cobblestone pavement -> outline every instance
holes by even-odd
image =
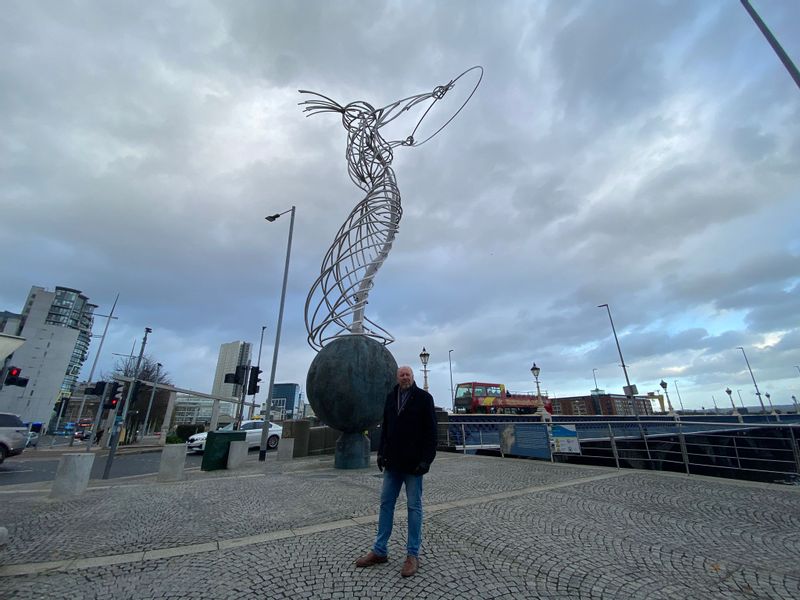
[[[240,472],[193,473],[189,482],[156,485],[151,477],[130,485],[101,486],[72,501],[51,501],[42,493],[2,494],[0,525],[9,528],[10,543],[0,551],[0,598],[163,598],[641,598],[799,598],[800,587],[800,488],[658,473],[551,464],[546,462],[440,454],[425,482],[425,528],[419,575],[405,580],[399,576],[405,545],[404,503],[399,502],[389,564],[357,570],[352,561],[372,546],[380,482],[377,471],[335,471],[330,460],[310,459],[265,465],[252,461]]]

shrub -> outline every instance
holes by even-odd
[[[166,443],[169,444],[181,444],[185,443],[185,440],[182,440],[179,436],[174,433],[171,433],[167,435],[166,439]]]

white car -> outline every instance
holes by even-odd
[[[244,420],[241,425],[240,430],[246,432],[246,440],[249,444],[250,448],[260,447],[262,431],[264,422],[260,420]],[[207,432],[191,435],[187,442],[187,450],[195,452],[203,452],[206,444]],[[282,436],[282,427],[270,422],[269,427],[269,436],[267,440],[267,449],[276,449]],[[219,431],[233,431],[233,423],[219,429]]]

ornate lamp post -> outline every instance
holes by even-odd
[[[425,391],[428,391],[428,372],[427,365],[429,360],[430,354],[426,350],[424,346],[419,356],[423,367],[424,383],[423,387]]]
[[[667,382],[662,379],[659,385],[663,390],[666,396],[669,410],[669,415],[675,417],[675,413],[668,394],[667,387],[668,386]]]
[[[540,386],[539,379],[538,379],[541,369],[537,366],[535,362],[534,362],[530,370],[535,380],[537,391],[537,398],[538,402],[541,402]]]

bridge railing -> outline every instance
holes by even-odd
[[[440,446],[465,453],[486,450],[506,455],[630,468],[678,471],[688,473],[763,480],[780,480],[800,483],[800,420],[793,415],[783,415],[782,421],[741,422],[735,417],[701,421],[697,418],[661,419],[564,420],[543,423],[536,417],[486,421],[466,420],[440,424]]]

